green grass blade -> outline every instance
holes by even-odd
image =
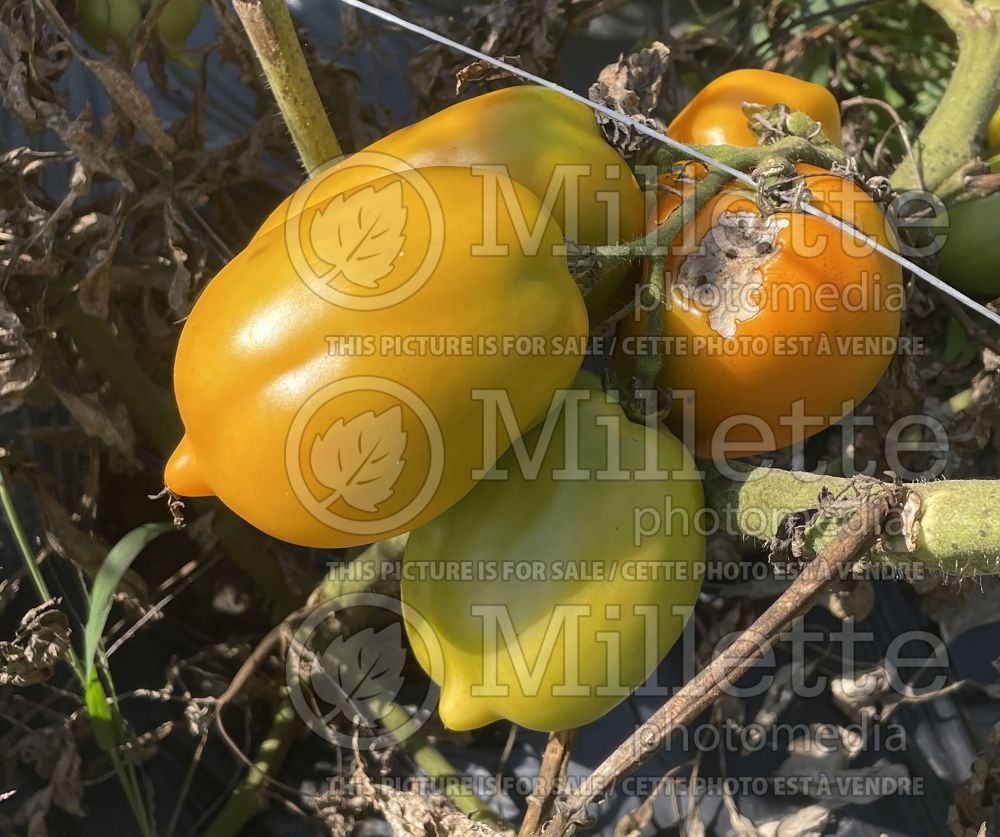
[[[121,538],[109,552],[96,575],[91,593],[90,610],[84,632],[84,646],[85,684],[89,710],[91,684],[97,681],[95,665],[98,648],[112,605],[114,594],[123,575],[149,542],[174,528],[172,524],[162,522],[145,524],[134,529]]]

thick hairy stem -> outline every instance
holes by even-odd
[[[895,492],[887,487],[873,488],[831,543],[757,620],[703,670],[673,696],[612,753],[565,802],[557,805],[557,811],[545,833],[554,837],[573,834],[586,819],[587,809],[592,803],[602,800],[617,780],[648,760],[682,726],[691,722],[722,695],[725,689],[753,667],[773,645],[782,630],[797,616],[808,610],[815,598],[837,575],[839,567],[851,563],[869,551],[875,542],[882,522],[896,501]]]
[[[293,23],[284,0],[234,0],[234,7],[244,26],[290,133],[306,172],[311,176],[327,163],[343,153],[334,133],[311,76],[299,43]]]
[[[1000,104],[1000,0],[978,0],[974,5],[963,0],[925,0],[926,5],[939,13],[956,35],[959,49],[959,57],[943,98],[914,143],[915,171],[913,159],[906,157],[891,177],[891,185],[897,190],[925,188],[947,201],[963,193],[967,176],[976,172],[970,170],[970,163],[978,158],[986,127],[992,114]]]
[[[803,137],[789,136],[765,145],[746,147],[723,145],[691,145],[692,149],[743,172],[751,172],[767,159],[779,159],[792,163],[806,163],[829,169],[836,165],[844,165],[847,161],[847,155],[840,149],[828,143],[821,146]],[[669,167],[675,164],[678,152],[670,147],[658,146],[651,154],[649,158],[654,165]]]
[[[893,565],[904,571],[916,567],[964,578],[1000,573],[1000,488],[995,480],[955,480],[902,485],[903,503],[890,536],[883,537],[867,559]],[[818,497],[824,490],[837,497],[858,488],[863,489],[873,481],[862,478],[840,478],[762,467],[748,468],[731,464],[729,468],[738,473],[738,478],[716,474],[706,481],[706,496],[724,531],[762,540],[774,539],[783,518],[789,513],[822,507]],[[802,545],[807,555],[821,551],[836,535],[842,524],[834,517],[820,514],[804,531]]]

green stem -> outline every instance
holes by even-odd
[[[0,468],[0,500],[8,525],[19,551],[26,570],[34,585],[42,603],[49,601],[53,598],[37,564],[11,495],[4,469]],[[84,670],[72,647],[70,647],[71,659],[74,669],[80,680],[84,681]]]
[[[294,739],[297,728],[296,723],[299,719],[289,697],[287,686],[280,690],[280,702],[264,740],[261,744],[245,778],[227,800],[225,806],[203,833],[205,837],[228,837],[242,833],[247,823],[265,808],[268,800],[266,784],[269,776],[277,772],[284,761]]]
[[[647,234],[640,245],[644,252],[656,254],[650,258],[649,283],[642,289],[645,296],[643,301],[647,316],[646,352],[636,357],[636,371],[640,384],[640,389],[649,390],[654,386],[661,367],[663,354],[659,347],[662,334],[662,313],[669,291],[668,273],[666,267],[668,251],[687,224],[693,221],[699,212],[731,179],[727,173],[713,168],[701,181],[693,194],[686,198],[678,209],[673,212],[663,224]]]
[[[304,57],[293,23],[284,0],[234,0],[234,7],[241,20],[267,79],[306,172],[311,176],[343,152],[327,117]],[[265,782],[270,775],[280,770],[294,735],[295,713],[285,688],[268,734],[258,751],[253,767],[206,832],[214,837],[240,833],[248,820],[262,809],[266,801]],[[246,568],[258,579],[280,594],[276,599],[279,611],[290,612],[294,607],[294,600],[280,575],[278,562],[254,560],[259,549],[245,551],[249,534],[245,525],[229,513],[223,522],[227,536],[221,539],[231,557],[241,564],[243,555],[252,560]],[[263,564],[270,568],[261,575],[259,566]]]
[[[292,723],[294,716],[285,689],[267,737],[258,752],[252,768],[205,833],[213,837],[230,837],[239,833],[250,818],[261,810],[266,800],[265,791],[268,778],[279,770],[296,729]],[[394,577],[406,543],[406,535],[374,543],[362,550],[348,563],[334,565],[310,598],[317,603],[333,601],[338,598],[367,591],[379,580]],[[431,778],[437,779],[445,795],[465,814],[504,827],[487,804],[456,780],[457,771],[429,740],[418,732],[399,742],[420,769]],[[410,722],[409,714],[395,702],[381,697],[359,702],[371,718],[382,718],[381,724],[388,730],[400,729]],[[351,660],[337,660],[351,678]],[[324,638],[318,635],[318,643],[325,644]]]
[[[51,601],[53,597],[35,560],[34,554],[15,507],[4,470],[0,467],[0,505],[27,572],[33,583],[42,603]],[[123,762],[118,750],[118,744],[116,740],[107,750],[117,777],[138,825],[144,837],[153,837],[155,831],[144,802],[134,765]],[[88,686],[86,672],[83,663],[71,642],[66,648],[68,664],[86,693]],[[88,710],[88,716],[96,740],[101,741],[100,720],[95,718]],[[98,692],[103,696],[103,688]]]
[[[695,145],[691,147],[741,172],[750,173],[782,163],[793,164],[799,162],[809,163],[827,169],[846,162],[846,154],[829,144],[819,145],[797,136],[788,136],[767,145],[748,148],[724,145],[715,146]],[[602,287],[604,296],[613,295],[606,286],[616,278],[620,281],[629,274],[621,269],[624,261],[665,251],[683,227],[683,223],[693,217],[692,207],[688,206],[681,212],[676,212],[660,227],[635,240],[615,245],[598,246],[586,249],[582,268],[588,275],[589,287]],[[730,178],[723,172],[711,170],[702,182],[707,188],[697,196],[696,208],[700,206],[721,189]],[[674,166],[678,152],[666,146],[656,146],[644,155],[643,162],[665,168]],[[602,310],[597,322],[603,321],[611,312]]]
[[[904,485],[909,497],[899,522],[900,531],[887,533],[878,549],[869,554],[869,560],[897,566],[901,569],[918,565],[929,570],[963,578],[1000,573],[1000,491],[995,480],[953,480]],[[866,479],[840,478],[773,468],[751,467],[730,463],[728,468],[740,473],[737,480],[715,473],[705,482],[708,504],[719,514],[719,522],[725,532],[767,541],[775,536],[782,518],[789,513],[817,507],[819,494],[825,488],[834,495],[849,494],[854,487],[864,488]],[[821,516],[803,532],[806,556],[817,554],[833,539],[841,525],[839,519]]]
[[[909,157],[904,158],[889,181],[895,190],[925,188],[947,202],[965,192],[965,180],[970,171],[970,162],[978,159],[986,127],[993,113],[1000,104],[1000,2],[996,0],[979,0],[973,5],[962,0],[925,0],[926,5],[938,13],[955,33],[958,42],[959,56],[951,78],[940,103],[913,144],[916,167]]]
[[[724,145],[690,145],[692,149],[719,162],[741,171],[749,173],[770,159],[781,160],[791,163],[806,163],[829,169],[835,164],[844,165],[847,161],[847,155],[840,149],[827,142],[819,144],[799,136],[788,136],[764,145],[748,147]],[[649,160],[655,165],[666,167],[674,165],[679,152],[674,149],[660,145],[655,148],[649,156]]]
[[[313,175],[326,164],[343,153],[329,121],[310,73],[285,0],[234,0],[234,8],[241,20],[260,63],[307,174]]]

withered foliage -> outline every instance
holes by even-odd
[[[76,35],[77,5],[69,0],[8,0],[0,6],[0,96],[7,130],[0,152],[0,416],[5,423],[3,465],[20,486],[46,573],[55,563],[92,578],[113,542],[137,522],[170,518],[165,507],[150,503],[176,422],[169,391],[171,360],[181,322],[209,278],[248,241],[260,219],[302,179],[284,128],[237,20],[225,0],[208,0],[212,39],[190,50],[197,70],[179,74],[148,20],[129,54],[98,54]],[[939,94],[951,52],[927,47],[942,35],[924,14],[908,48],[890,47],[900,30],[875,8],[828,20],[803,0],[732,4],[730,13],[677,19],[671,3],[640,27],[624,2],[601,0],[480,3],[455,14],[420,14],[413,4],[387,0],[379,4],[442,34],[545,76],[560,79],[560,50],[575,35],[627,20],[636,34],[636,51],[608,64],[589,91],[593,101],[661,126],[700,82],[732,66],[767,66],[830,82],[841,99],[862,91],[890,102],[914,126]],[[241,530],[219,509],[192,513],[184,544],[166,551],[163,567],[139,564],[124,577],[108,636],[141,645],[151,624],[170,620],[170,601],[184,595],[184,616],[170,623],[171,659],[158,681],[135,688],[131,697],[178,709],[175,718],[128,734],[128,758],[145,762],[169,736],[181,737],[195,771],[207,740],[237,776],[244,764],[219,742],[213,710],[234,676],[282,613],[278,589],[302,600],[331,556],[308,556]],[[0,810],[0,829],[43,835],[51,811],[85,817],[86,789],[109,775],[108,761],[95,751],[80,705],[68,699],[65,659],[78,614],[64,600],[38,605],[24,576],[14,572],[0,580],[0,612],[11,624],[10,638],[0,643],[0,686],[6,754],[1,789],[21,788]],[[900,358],[858,414],[871,425],[857,427],[852,455],[885,466],[885,433],[902,415],[921,412],[940,422],[952,442],[944,477],[997,475],[1000,349],[975,322],[915,285],[910,289],[906,330],[929,349]],[[457,77],[466,91],[501,77],[440,45],[409,41],[406,49],[382,49],[400,33],[343,6],[336,48],[309,36],[304,49],[344,149],[355,151],[396,125],[400,114],[383,101],[366,56],[411,90],[407,113],[424,116],[454,101]],[[487,834],[490,826],[471,822],[443,800],[395,790],[369,777],[391,768],[413,771],[407,756],[391,752],[382,763],[341,765],[346,784],[319,794],[269,788],[338,835],[376,817],[401,834]],[[699,665],[787,585],[772,578],[738,585],[710,583],[697,612]],[[263,656],[225,716],[237,746],[251,756],[278,706],[275,687],[285,676],[279,647]],[[881,111],[854,108],[845,116],[850,144],[868,175],[883,174],[900,148]],[[783,665],[759,707],[728,697],[716,706],[711,722],[772,728],[794,704],[790,666]],[[865,777],[892,768],[880,762],[858,768],[861,749],[842,726],[843,742],[823,759],[790,745],[781,770]],[[996,794],[993,750],[974,764],[974,775],[960,792],[950,824],[955,834],[973,834]],[[839,806],[810,799],[796,811],[757,824],[761,833],[819,833]],[[956,632],[977,623],[956,588],[920,585],[930,609]],[[864,618],[874,607],[870,583],[845,581],[822,601],[835,616]],[[833,693],[847,722],[882,709],[888,700],[881,690],[861,696],[839,681]],[[757,548],[718,536],[708,546],[713,568],[766,559]],[[257,589],[230,558],[251,553],[273,566],[270,589]],[[620,820],[616,834],[638,834],[656,824],[652,797]],[[809,456],[840,463],[840,440],[835,433],[817,440]],[[759,833],[729,795],[724,806],[738,833]],[[606,131],[626,153],[637,148],[636,137],[610,122]],[[790,519],[782,548],[794,560],[797,521]],[[687,832],[704,833],[697,806],[692,806]],[[176,812],[163,818],[193,826],[194,816]],[[141,383],[143,403],[128,402]]]

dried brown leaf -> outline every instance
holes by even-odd
[[[826,833],[826,828],[831,816],[831,812],[828,806],[816,803],[802,807],[783,817],[763,823],[759,826],[759,830],[763,837],[819,837]]]
[[[136,438],[126,409],[121,404],[110,407],[102,403],[94,392],[81,396],[54,387],[55,394],[88,436],[98,440],[107,447],[120,465],[127,468],[139,468],[139,462],[135,453]]]
[[[7,609],[16,597],[20,589],[24,576],[19,574],[17,575],[8,575],[0,580],[0,615],[6,614]]]
[[[25,146],[21,146],[10,150],[0,155],[0,170],[6,175],[13,178],[22,179],[31,177],[40,172],[46,165],[56,162],[65,162],[69,156],[62,152],[50,152],[40,151]]]
[[[164,204],[163,215],[166,246],[174,265],[174,273],[167,294],[168,304],[178,318],[186,317],[193,303],[195,273],[200,274],[204,265],[204,247],[197,243],[197,238],[182,220],[171,202]],[[193,272],[191,266],[195,268]]]
[[[337,789],[314,800],[318,812],[334,834],[350,833],[353,823],[375,812],[386,821],[394,837],[408,837],[412,835],[437,834],[453,837],[498,837],[502,833],[484,823],[472,820],[443,797],[425,797],[410,791],[402,791],[371,781],[360,765],[356,766],[349,785],[350,795]]]
[[[516,77],[510,71],[499,68],[486,61],[476,61],[460,69],[456,74],[456,82],[455,91],[456,95],[460,94],[463,86],[470,83],[482,83]],[[515,67],[524,68],[519,56],[504,56],[500,57],[502,61]]]
[[[53,25],[71,47],[76,51],[78,59],[96,76],[111,98],[121,110],[150,140],[168,170],[172,167],[169,157],[176,152],[176,143],[165,131],[161,122],[145,93],[128,72],[110,60],[89,57],[76,49],[73,35],[51,0],[36,0]]]
[[[590,87],[589,96],[592,101],[603,103],[617,111],[630,116],[649,116],[658,104],[662,88],[662,82],[669,62],[670,50],[666,45],[655,40],[650,47],[628,56],[620,55],[618,61],[608,65],[601,71],[596,82]]]
[[[148,137],[159,154],[166,168],[172,168],[169,157],[177,151],[176,143],[165,130],[149,99],[132,77],[120,67],[107,60],[91,59],[84,59],[84,63],[98,78],[109,94],[133,123]]]
[[[108,318],[110,307],[110,295],[112,284],[112,264],[120,242],[125,221],[124,202],[120,196],[114,215],[104,223],[94,222],[97,227],[110,227],[106,234],[90,247],[87,263],[87,273],[77,289],[77,297],[81,308],[85,312],[101,319]],[[75,228],[82,238],[85,231],[78,222]],[[96,216],[92,212],[87,218]]]
[[[424,25],[490,55],[519,55],[526,70],[543,76],[547,75],[555,54],[555,45],[561,16],[558,0],[518,0],[514,2],[495,2],[470,6],[462,17],[434,18],[422,20]],[[410,61],[411,85],[418,99],[418,112],[423,113],[435,111],[454,97],[456,75],[463,69],[464,63],[450,48],[435,44],[422,50]]]
[[[974,837],[979,834],[983,823],[992,822],[995,811],[996,800],[1000,797],[1000,726],[996,726],[987,749],[975,759],[971,767],[970,774],[958,787],[955,792],[955,801],[948,813],[947,825],[953,837]]]
[[[90,131],[90,110],[86,106],[79,115],[71,114],[52,86],[66,69],[61,63],[36,59],[36,52],[44,55],[55,47],[66,50],[65,42],[36,38],[33,34],[0,22],[0,99],[6,108],[29,131],[53,130],[89,174],[100,173],[119,181],[125,189],[134,190],[134,183],[125,168],[118,150],[114,146],[114,137],[99,138]]]
[[[45,819],[53,805],[70,814],[79,817],[86,816],[82,806],[83,792],[81,777],[81,761],[75,741],[68,726],[56,726],[33,731],[19,740],[16,749],[16,757],[31,768],[48,784],[23,804],[18,817],[28,825],[28,834],[45,834]]]
[[[20,687],[47,681],[53,674],[56,664],[65,657],[69,644],[69,627],[66,615],[55,608],[58,601],[52,600],[27,612],[22,619],[13,642],[0,642],[0,685],[9,684]]]
[[[29,342],[26,336],[24,327],[20,319],[8,306],[4,300],[0,297],[0,413],[8,412],[20,406],[25,392],[36,380],[41,366],[40,354]]]

